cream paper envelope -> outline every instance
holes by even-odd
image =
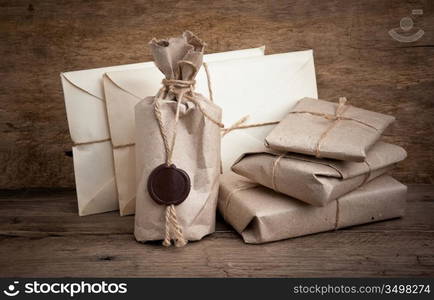
[[[73,142],[73,156],[79,215],[82,216],[110,211],[118,209],[118,205],[113,163],[113,157],[106,112],[102,82],[102,75],[108,71],[142,68],[154,64],[151,62],[142,63],[61,73],[61,78],[64,94],[66,110],[70,134]]]
[[[249,125],[269,122],[280,121],[298,100],[304,97],[312,97],[317,96],[317,90],[313,54],[313,50],[308,50],[234,60],[227,62],[217,62],[208,64],[214,100],[223,110],[223,122],[228,128],[248,114],[249,118],[243,125]],[[223,172],[229,171],[232,164],[244,153],[263,150],[265,138],[274,125],[234,130],[226,134],[222,139],[222,160]],[[207,94],[208,87],[202,81],[198,82],[196,90],[200,93]]]
[[[162,73],[153,65],[144,68],[124,71],[107,72],[103,79],[109,125],[113,148],[114,165],[118,196],[119,202],[120,214],[125,215],[134,214],[135,210],[136,181],[135,178],[135,150],[134,146],[135,142],[134,130],[135,126],[134,116],[135,112],[134,107],[140,100],[146,97],[155,95],[161,87],[161,82],[164,77]],[[204,62],[208,63],[218,61],[223,61],[248,57],[255,57],[264,55],[264,47],[251,49],[210,54],[204,56]],[[204,69],[202,67],[197,78],[197,84],[203,86],[207,87],[207,80]]]

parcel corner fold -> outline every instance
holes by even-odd
[[[391,169],[399,162],[405,159],[407,155],[406,151],[399,146],[379,141],[370,149],[364,162],[341,161],[330,159],[317,158],[312,156],[288,152],[278,152],[264,147],[262,151],[250,153],[246,153],[239,158],[231,168],[234,172],[269,188],[315,206],[323,206],[339,197],[384,174]]]

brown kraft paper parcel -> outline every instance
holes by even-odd
[[[225,220],[240,234],[246,243],[259,244],[316,233],[333,230],[345,227],[389,219],[403,216],[405,211],[407,187],[387,175],[380,176],[356,190],[322,207],[315,207],[257,184],[232,172],[222,174],[218,207]]]
[[[391,116],[358,108],[346,103],[346,98],[342,97],[339,100],[339,104],[322,100],[307,98],[301,99],[288,114],[269,134],[266,138],[266,144],[272,149],[280,151],[300,153],[325,158],[331,158],[341,160],[363,162],[366,156],[367,151],[373,146],[380,137],[382,133],[395,118]]]
[[[322,206],[355,189],[390,170],[397,163],[406,158],[406,151],[401,147],[379,141],[375,144],[368,153],[365,162],[340,161],[331,159],[321,159],[311,156],[292,153],[279,153],[264,148],[264,152],[246,153],[232,166],[232,170],[236,173],[262,185],[315,206]]]
[[[176,246],[182,246],[189,240],[197,240],[215,231],[215,219],[220,171],[220,145],[221,109],[203,96],[193,91],[195,77],[202,64],[204,43],[188,31],[180,37],[163,40],[151,40],[150,45],[156,65],[166,78],[160,91],[155,97],[147,97],[135,106],[136,134],[136,170],[137,192],[134,238],[138,241],[164,240],[163,245],[169,246],[173,240]],[[150,175],[161,165],[176,166],[177,170],[183,170],[164,182],[160,182],[160,192],[171,198],[184,196],[185,189],[178,193],[179,178],[185,179],[185,173],[190,180],[181,183],[181,188],[190,189],[185,201],[176,205],[163,205],[156,202],[150,194]],[[168,227],[169,222],[174,222],[172,228]]]

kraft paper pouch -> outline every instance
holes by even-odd
[[[143,68],[109,72],[106,73],[103,79],[107,110],[107,114],[112,142],[116,184],[119,203],[120,216],[134,214],[135,210],[136,183],[135,176],[135,144],[134,129],[135,125],[134,116],[134,108],[137,103],[144,98],[150,96],[155,95],[161,86],[161,82],[164,76],[154,64]],[[204,55],[204,61],[209,63],[219,61],[224,61],[230,63],[230,60],[249,57],[263,56],[264,52],[264,47],[218,53]],[[196,77],[196,86],[203,86],[208,88],[208,83],[203,66],[199,71]]]
[[[386,172],[399,162],[406,158],[406,151],[398,146],[382,142],[377,142],[368,153],[364,163],[315,158],[310,156],[292,153],[280,153],[266,150],[262,152],[246,153],[233,165],[232,170],[236,173],[262,185],[315,206],[322,206],[355,189]]]
[[[165,40],[152,40],[150,46],[157,66],[166,78],[160,91],[155,97],[148,97],[138,103],[135,108],[136,154],[136,168],[137,190],[135,224],[135,238],[139,241],[164,240],[163,245],[169,246],[173,240],[176,246],[184,246],[187,240],[197,240],[214,231],[220,168],[220,147],[221,109],[203,96],[193,91],[194,79],[201,65],[204,47],[203,42],[189,32],[185,32],[181,38]]]
[[[225,220],[234,227],[237,232],[241,234],[245,242],[256,244],[275,241],[367,223],[399,217],[403,216],[405,211],[407,187],[389,176],[384,175],[377,178],[356,190],[322,207],[315,207],[262,186],[256,184],[249,180],[234,173],[222,174],[218,207]]]
[[[354,107],[347,103],[345,98],[340,98],[339,104],[326,101],[309,98],[302,98],[286,116],[269,134],[266,138],[266,142],[269,147],[275,150],[293,152],[319,157],[361,162],[365,159],[367,151],[374,145],[388,125],[395,120],[394,117]]]

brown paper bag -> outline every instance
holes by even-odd
[[[137,190],[135,224],[135,236],[138,241],[164,240],[163,244],[169,246],[173,240],[177,246],[183,246],[187,240],[198,240],[214,231],[220,167],[220,131],[221,109],[203,96],[193,91],[194,79],[202,63],[204,43],[191,33],[187,32],[180,37],[167,40],[152,40],[150,46],[157,66],[166,78],[163,82],[163,87],[157,96],[145,98],[135,106],[136,138],[136,172]]]
[[[244,154],[231,168],[234,172],[251,180],[274,190],[316,206],[322,206],[355,189],[375,178],[383,174],[390,169],[398,162],[404,160],[406,156],[406,151],[398,146],[382,142],[377,142],[368,153],[365,162],[357,162],[341,161],[330,159],[321,159],[310,156],[292,153],[280,153],[267,150],[263,152],[249,153]]]
[[[302,98],[288,114],[269,134],[266,138],[266,142],[270,148],[280,151],[300,153],[319,157],[361,162],[365,159],[367,151],[373,146],[390,123],[394,121],[394,117],[387,115],[358,108],[347,104],[345,98],[340,98],[339,104],[310,98]]]
[[[222,174],[218,207],[225,220],[234,227],[237,232],[241,234],[246,243],[263,243],[301,236],[361,224],[404,216],[407,187],[389,176],[384,175],[373,180],[362,187],[334,201],[323,207],[315,207],[256,184],[251,181],[232,172]]]

